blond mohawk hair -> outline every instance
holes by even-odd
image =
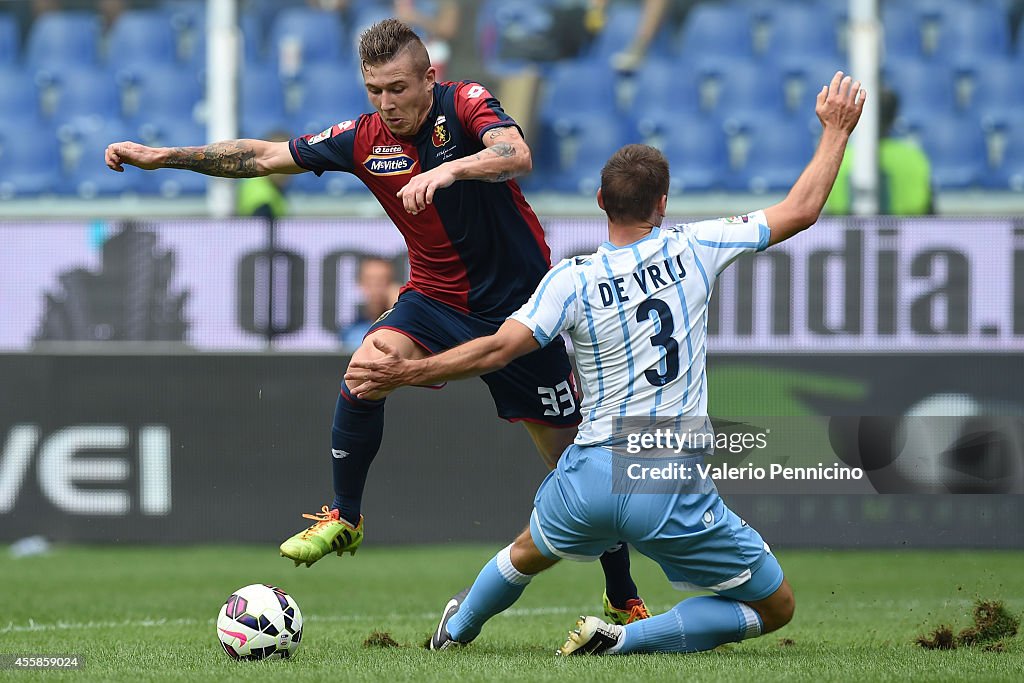
[[[397,19],[389,18],[372,25],[360,35],[358,52],[363,68],[382,65],[392,61],[405,51],[409,51],[413,56],[416,67],[425,70],[430,66],[429,56],[425,47],[418,35],[405,23]]]

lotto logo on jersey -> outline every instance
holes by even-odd
[[[411,173],[416,163],[412,157],[406,154],[394,154],[390,155],[372,155],[366,158],[363,165],[369,173],[378,176],[387,176],[407,174]]]
[[[451,135],[446,126],[446,118],[444,115],[440,115],[435,122],[432,138],[433,145],[438,148],[442,147],[448,143],[451,139]]]

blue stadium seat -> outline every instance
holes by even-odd
[[[292,117],[292,127],[295,134],[315,133],[341,121],[357,118],[359,114],[374,111],[368,100],[366,90],[358,74],[346,66],[335,63],[309,64],[300,74],[300,81],[302,88],[302,103],[298,110]]]
[[[924,122],[920,134],[920,143],[931,160],[933,185],[939,190],[969,188],[978,184],[987,170],[987,149],[984,134],[979,123],[975,119],[967,117],[933,115]]]
[[[40,117],[40,98],[35,79],[28,72],[16,67],[0,66],[0,118],[4,123],[3,128],[10,130],[14,125],[12,120],[37,122]]]
[[[763,117],[742,133],[746,138],[746,151],[741,166],[727,177],[726,187],[731,190],[759,192],[776,192],[789,190],[814,154],[815,140],[809,127],[801,122],[788,119]]]
[[[1009,59],[1001,59],[990,57],[979,60],[974,66],[968,68],[971,85],[971,95],[968,108],[987,126],[992,126],[1007,122],[1024,120],[1024,87],[1021,87],[1021,78],[1024,73],[1024,65]]]
[[[350,30],[351,43],[344,48],[357,53],[358,39],[361,33],[377,22],[390,17],[394,15],[393,7],[389,2],[387,6],[381,3],[369,2],[362,2],[355,8],[352,18]]]
[[[1011,41],[1009,21],[1005,10],[990,4],[974,2],[943,2],[935,6],[933,18],[938,32],[934,47],[934,56],[945,59],[949,55],[975,54],[1002,57],[1009,56]],[[932,18],[925,9],[926,18]]]
[[[162,169],[146,176],[140,190],[149,193],[154,187],[157,194],[166,198],[204,194],[207,190],[209,179],[206,175],[190,171],[171,169]]]
[[[816,120],[815,109],[817,96],[822,86],[830,82],[836,71],[841,70],[847,73],[851,73],[844,60],[817,61],[798,56],[792,56],[778,59],[776,64],[783,82],[786,108],[791,116],[805,120]]]
[[[170,64],[177,61],[177,45],[176,34],[168,14],[159,10],[133,10],[125,12],[118,17],[110,30],[107,40],[107,62],[113,64],[128,64],[134,66],[145,64]]]
[[[256,22],[259,28],[259,35],[268,36],[276,18],[282,11],[293,8],[306,8],[310,3],[306,0],[244,0],[239,7],[240,14],[251,16]]]
[[[241,33],[239,47],[243,64],[248,65],[256,64],[263,65],[267,60],[267,53],[262,31],[258,18],[253,13],[242,13],[237,17]],[[185,46],[182,52],[182,60],[194,68],[205,69],[207,44],[205,20],[194,29],[187,32],[188,39],[180,42],[184,42]]]
[[[780,116],[786,112],[785,87],[782,75],[772,66],[763,64],[754,60],[733,60],[721,59],[707,66],[704,72],[717,83],[717,93],[714,103],[714,112],[717,117],[730,118],[734,109],[759,109],[762,116]]]
[[[191,120],[184,120],[177,117],[153,117],[143,121],[138,127],[139,138],[145,144],[156,147],[165,146],[198,146],[207,143],[207,127]]]
[[[295,7],[283,10],[274,19],[269,45],[268,60],[279,64],[283,73],[301,68],[303,64],[314,62],[340,61],[348,61],[349,53],[343,40],[344,36],[340,15],[336,12]],[[292,50],[297,50],[298,54],[293,54]]]
[[[594,194],[600,184],[600,171],[609,157],[625,143],[638,141],[625,133],[620,118],[613,114],[594,112],[584,112],[561,121],[548,122],[545,127],[544,139],[554,143],[548,169],[548,189],[559,192],[588,195]]]
[[[986,175],[986,185],[994,189],[1009,190],[1019,193],[1024,192],[1024,125],[1021,125],[1018,118],[1017,125],[1008,131],[1005,137],[1006,144],[1002,151],[1000,163]]]
[[[824,17],[828,24],[834,28],[840,53],[846,55],[849,51],[849,0],[811,0],[811,4],[815,6],[817,11]]]
[[[546,120],[552,120],[581,111],[591,113],[599,112],[610,114],[616,111],[616,83],[614,73],[605,65],[588,62],[573,61],[557,64],[553,66],[544,82],[538,109],[539,117]]]
[[[356,195],[366,195],[370,192],[361,181],[350,173],[338,172],[327,172],[318,177],[312,172],[295,175],[288,187],[288,192],[308,194],[325,194],[338,197]]]
[[[628,47],[631,43],[640,21],[642,11],[639,5],[629,5],[613,4],[609,7],[603,30],[594,39],[592,43],[582,56],[583,59],[596,62],[607,67],[612,56]],[[664,26],[651,41],[646,55],[647,59],[668,58],[671,54],[673,37]]]
[[[728,171],[728,149],[726,137],[720,123],[690,119],[678,122],[670,127],[666,126],[665,135],[658,146],[669,161],[671,173],[670,193],[698,192],[714,190],[724,184]]]
[[[0,12],[0,65],[12,64],[19,60],[20,54],[20,35],[17,23],[13,16],[7,13]]]
[[[185,65],[150,64],[138,69],[131,68],[121,73],[122,80],[126,82],[132,94],[131,110],[126,112],[131,119],[138,121],[159,118],[176,118],[186,121],[194,120],[196,109],[204,96],[204,84],[194,70]]]
[[[260,138],[274,130],[287,128],[288,117],[286,111],[285,88],[275,68],[267,66],[261,67],[247,65],[240,75],[239,107],[242,136]]]
[[[61,164],[56,133],[52,126],[37,125],[15,128],[5,127],[0,133],[0,198],[6,198],[41,195],[57,191],[61,170]]]
[[[182,62],[193,65],[201,65],[205,60],[206,3],[201,0],[165,0],[161,4],[161,10],[168,16],[175,35],[177,57]]]
[[[709,3],[698,5],[692,9],[681,31],[680,54],[691,60],[706,60],[724,57],[738,58],[753,56],[753,17],[745,6],[726,3]]]
[[[207,9],[205,0],[162,0],[159,5],[160,11],[164,12],[170,19],[173,29],[179,34],[186,31],[197,30],[205,27]]]
[[[250,14],[243,14],[238,17],[241,31],[242,52],[245,63],[267,62],[267,50],[263,33],[256,17]]]
[[[541,35],[550,30],[553,20],[549,3],[545,0],[520,0],[516,2],[507,2],[507,0],[485,0],[477,13],[477,37],[480,54],[486,68],[490,73],[501,76],[518,71],[531,62],[526,57],[509,55],[509,45],[527,45],[529,39],[533,36]]]
[[[956,111],[956,90],[952,69],[944,64],[915,59],[911,60],[888,60],[882,67],[883,81],[900,96],[900,117],[909,119],[922,118],[938,114],[950,114]]]
[[[130,129],[120,120],[111,119],[103,121],[82,121],[61,128],[61,136],[65,146],[75,150],[68,168],[65,186],[66,191],[84,198],[89,198],[139,192],[146,184],[145,172],[133,167],[126,167],[124,173],[115,173],[106,167],[104,159],[105,148],[111,143],[132,138]]]
[[[196,146],[205,144],[208,140],[206,127],[189,120],[181,120],[176,118],[150,119],[139,127],[139,138],[145,144],[153,146]],[[205,192],[207,187],[207,176],[189,171],[171,169],[162,169],[144,175],[139,187],[140,192],[157,193],[165,197],[200,194]]]
[[[922,57],[924,53],[922,45],[922,23],[919,15],[912,7],[894,3],[884,3],[882,10],[883,42],[886,59],[909,59]]]
[[[764,55],[776,59],[783,57],[797,55],[806,59],[837,62],[840,58],[837,27],[831,23],[832,16],[819,11],[814,5],[807,4],[779,3],[778,7],[771,13],[769,22],[770,32]]]
[[[631,109],[634,118],[639,124],[649,112],[671,110],[678,116],[698,116],[711,109],[713,102],[706,102],[702,95],[703,76],[695,69],[689,68],[679,61],[659,60],[648,60],[634,76]]]
[[[98,117],[104,119],[119,119],[121,115],[121,93],[113,73],[105,68],[84,66],[80,67],[67,67],[56,72],[51,72],[43,77],[55,85],[58,95],[56,115],[62,122],[68,122],[77,118]]]
[[[752,15],[757,20],[775,22],[778,15],[787,15],[795,9],[810,12],[824,22],[823,26],[829,23],[836,23],[847,20],[849,5],[848,0],[736,0],[741,4],[749,8]]]
[[[26,61],[32,68],[55,67],[66,65],[85,66],[95,64],[98,60],[98,49],[100,34],[100,23],[98,18],[93,12],[48,12],[37,18],[32,25],[29,32],[26,51]]]

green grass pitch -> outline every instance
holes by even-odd
[[[552,655],[579,613],[600,613],[600,567],[565,562],[536,579],[512,610],[492,620],[472,647],[434,654],[420,648],[448,597],[468,584],[498,546],[365,547],[354,557],[329,556],[311,568],[294,568],[270,547],[58,547],[49,555],[15,559],[0,547],[3,610],[0,614],[0,653],[85,656],[85,669],[75,672],[0,671],[0,680],[123,680],[450,681],[454,680],[581,681],[675,680],[714,681],[855,681],[1020,680],[1024,665],[1024,635],[1009,639],[1000,653],[967,647],[951,651],[926,651],[912,643],[915,636],[941,623],[966,628],[975,599],[1000,599],[1018,616],[1024,609],[1024,552],[878,552],[780,551],[778,555],[798,598],[795,620],[781,632],[702,654],[557,659]],[[231,662],[219,648],[213,626],[217,610],[233,589],[255,582],[278,584],[295,597],[305,617],[304,640],[296,656],[289,661]],[[651,609],[661,612],[680,600],[651,561],[634,555],[634,573]],[[388,631],[403,647],[382,649],[362,646],[372,631]]]

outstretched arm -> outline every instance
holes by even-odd
[[[434,384],[443,381],[473,377],[501,369],[517,358],[540,347],[529,328],[514,320],[507,320],[495,334],[475,339],[437,355],[417,360],[404,359],[385,342],[374,338],[374,345],[387,355],[375,360],[352,361],[345,375],[346,380],[363,382],[351,392],[358,397],[374,392],[391,391],[401,386]]]
[[[135,166],[144,170],[163,168],[186,169],[213,176],[235,178],[262,176],[277,173],[295,174],[306,171],[295,163],[289,150],[289,142],[272,142],[250,139],[240,139],[214,143],[204,146],[155,148],[128,141],[115,143],[107,147],[105,157],[107,166],[114,171],[123,172],[125,165]]]
[[[415,214],[426,209],[427,205],[431,204],[436,190],[448,187],[458,180],[480,180],[488,182],[503,182],[530,172],[533,168],[530,148],[514,125],[495,127],[485,132],[482,139],[486,148],[475,154],[447,162],[431,170],[416,176],[396,194],[403,200],[405,209],[410,213]]]
[[[816,222],[835,182],[849,137],[859,121],[867,95],[859,81],[855,82],[841,72],[837,72],[829,85],[823,87],[817,98],[816,113],[823,126],[823,132],[817,149],[812,159],[783,201],[764,210],[771,233],[769,244],[773,245],[785,240],[812,225]]]

